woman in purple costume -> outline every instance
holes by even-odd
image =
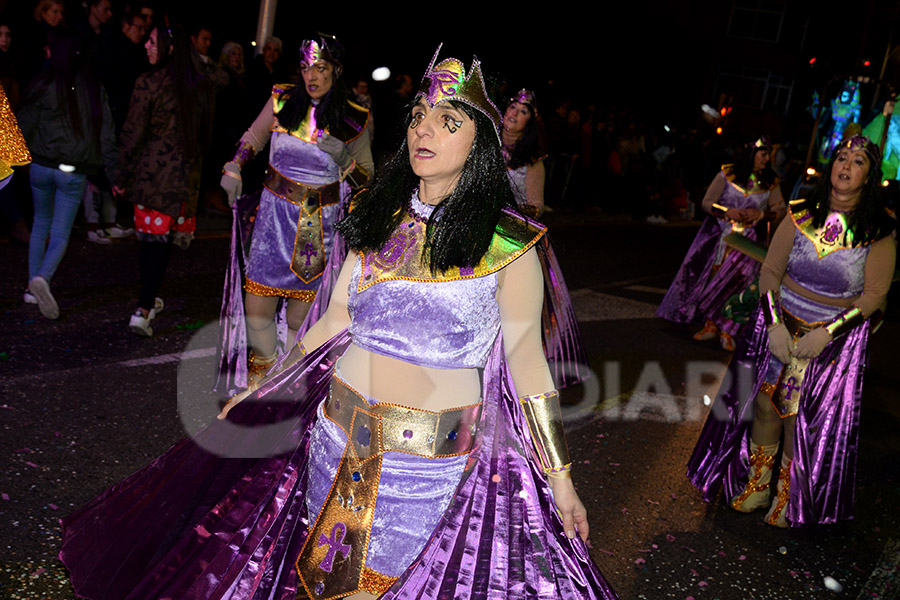
[[[269,164],[258,208],[250,226],[242,202],[237,203],[232,245],[232,260],[222,306],[222,334],[220,368],[223,390],[252,387],[276,361],[280,340],[289,351],[323,282],[329,279],[334,255],[334,224],[340,219],[351,191],[367,184],[373,171],[368,110],[349,101],[347,88],[342,77],[343,48],[334,37],[321,34],[302,43],[300,69],[303,85],[275,85],[271,99],[241,139],[235,157],[224,166],[221,184],[233,206],[242,193],[241,168],[269,142]],[[243,303],[237,288],[240,284],[238,257],[242,243],[240,225],[252,230],[249,254],[244,268]],[[287,328],[279,333],[275,315],[282,300],[286,301]],[[248,365],[247,346],[251,351]]]
[[[557,388],[563,388],[583,382],[590,375],[582,338],[566,283],[548,236],[544,236],[538,247],[538,254],[544,276],[545,302],[542,314],[543,340],[545,354],[551,367]],[[538,136],[536,99],[533,92],[522,88],[510,102],[503,116],[500,132],[503,156],[507,166],[507,173],[519,210],[531,217],[539,219],[544,209],[544,193],[545,171]]]
[[[695,324],[705,320],[704,326],[693,338],[699,341],[712,339],[718,336],[722,347],[730,351],[734,349],[734,336],[741,326],[722,315],[722,308],[730,297],[744,290],[756,277],[759,271],[759,263],[742,253],[729,250],[723,240],[730,233],[739,233],[753,240],[758,239],[757,224],[766,217],[776,222],[784,216],[785,208],[776,175],[768,166],[770,162],[770,146],[764,137],[749,147],[742,160],[735,165],[723,165],[722,170],[711,183],[702,201],[703,209],[709,214],[688,251],[679,271],[657,311],[658,316],[676,323]]]
[[[477,60],[469,72],[456,58],[438,61],[435,53],[411,110],[405,141],[374,188],[357,195],[352,213],[337,226],[355,253],[345,261],[325,314],[307,333],[284,369],[266,378],[255,393],[233,397],[219,416],[224,420],[178,446],[65,520],[62,556],[79,594],[91,598],[239,598],[293,600],[301,587],[311,599],[411,599],[467,598],[616,599],[586,550],[588,522],[573,485],[558,399],[541,346],[542,273],[535,249],[546,228],[516,213],[496,133],[501,115],[487,97]]]
[[[700,489],[705,500],[712,501],[723,482],[730,506],[743,513],[769,507],[765,522],[775,526],[829,524],[853,517],[853,508],[862,380],[871,318],[882,309],[893,276],[896,257],[895,222],[886,214],[881,190],[880,151],[865,137],[853,137],[839,145],[823,178],[808,200],[792,201],[790,219],[785,219],[776,231],[760,275],[761,302],[752,325],[742,334],[729,370],[731,383],[720,391],[688,465],[688,477]],[[780,445],[781,458],[773,500],[770,481]]]

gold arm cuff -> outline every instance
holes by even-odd
[[[784,322],[778,300],[773,290],[768,290],[760,299],[765,324],[767,328]]]
[[[358,189],[366,185],[369,179],[369,171],[363,167],[354,159],[352,165],[345,171],[341,173],[342,180],[347,180],[350,186],[354,189]]]
[[[831,335],[832,339],[836,338],[847,333],[854,328],[864,322],[866,318],[857,306],[852,306],[839,314],[829,323],[825,327],[826,331]]]
[[[249,142],[240,141],[237,146],[234,156],[231,161],[237,164],[241,168],[253,158],[255,154],[255,150]]]
[[[553,391],[531,396],[523,396],[519,398],[535,447],[543,468],[546,474],[556,473],[560,477],[566,477],[560,473],[569,473],[571,466],[563,425],[558,391]]]

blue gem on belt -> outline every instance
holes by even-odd
[[[447,435],[447,438],[450,440],[455,440],[457,437],[457,433],[455,430],[451,430]]]
[[[371,432],[367,426],[361,425],[357,431],[357,441],[360,445],[364,447],[368,447],[370,443],[371,439]]]

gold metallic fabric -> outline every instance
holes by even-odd
[[[522,406],[535,448],[540,459],[545,473],[567,471],[571,463],[564,431],[558,391],[554,391],[532,396],[523,396],[519,399]]]
[[[856,306],[852,306],[835,317],[829,324],[825,325],[825,328],[834,339],[848,332],[864,322],[866,318],[860,309]]]
[[[734,164],[726,164],[722,166],[722,171],[725,175],[726,179],[730,185],[739,191],[745,196],[758,193],[763,193],[769,191],[774,186],[766,186],[761,183],[755,174],[751,174],[750,179],[750,185],[748,189],[735,182]]]
[[[319,187],[313,187],[291,180],[277,171],[273,166],[269,165],[264,183],[265,188],[277,196],[300,207],[291,265],[291,269],[303,282],[308,284],[317,278],[324,272],[326,261],[322,224],[321,207],[337,203],[340,195],[340,184],[336,182]]]
[[[244,286],[244,290],[255,295],[265,297],[272,297],[276,296],[300,300],[304,302],[312,302],[315,298],[316,294],[316,290],[293,290],[271,287],[249,279],[246,279]]]
[[[772,403],[781,419],[783,419],[797,414],[805,375],[810,359],[798,358],[792,355],[789,364],[784,365],[772,397]],[[784,323],[792,336],[792,340],[795,344],[804,334],[817,327],[824,325],[824,322],[809,323],[793,315],[787,311],[783,310]]]
[[[371,404],[361,395],[335,375],[324,410],[326,417],[339,426],[347,436],[347,442],[331,490],[301,551],[296,564],[303,585],[312,600],[328,600],[363,591],[379,595],[388,589],[395,579],[366,567],[366,557],[378,492],[383,452],[397,451],[430,458],[445,458],[469,453],[472,449],[481,408],[481,403],[439,412],[428,411],[384,403]]]
[[[463,62],[454,58],[447,58],[436,64],[441,48],[440,44],[425,73],[415,100],[422,98],[432,107],[442,102],[450,100],[462,102],[480,111],[494,123],[499,137],[499,127],[502,121],[502,114],[489,98],[484,85],[480,62],[475,58],[467,76]]]
[[[817,257],[821,259],[835,251],[853,247],[853,232],[848,229],[848,222],[847,215],[836,211],[829,214],[824,224],[816,229],[813,224],[813,217],[805,206],[796,210],[792,207],[798,201],[791,201],[791,217],[797,229],[813,243],[817,253]]]
[[[1,85],[0,87],[0,179],[4,179],[13,173],[11,167],[25,165],[31,163],[31,156],[25,141],[9,103],[8,99]]]
[[[384,281],[405,280],[424,282],[443,282],[484,276],[501,269],[523,254],[536,243],[546,233],[546,227],[535,222],[523,220],[519,217],[503,212],[487,253],[474,268],[456,267],[432,275],[427,258],[423,254],[425,224],[417,221],[407,213],[391,238],[381,251],[372,253],[360,253],[362,272],[357,291],[361,292],[371,286]],[[411,253],[419,258],[406,258]]]

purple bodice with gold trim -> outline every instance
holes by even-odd
[[[865,264],[870,246],[844,247],[836,247],[820,258],[820,252],[815,243],[799,228],[794,231],[793,245],[788,261],[786,272],[793,280],[804,288],[822,295],[837,298],[855,297],[862,293],[865,279]],[[830,217],[820,236],[827,242],[832,233],[829,229],[835,227]]]
[[[278,172],[292,180],[312,186],[321,186],[338,180],[340,175],[340,169],[331,156],[318,148],[317,144],[305,141],[291,134],[279,131],[273,131],[271,137],[269,162]]]
[[[425,280],[421,279],[380,277],[364,266],[364,261],[372,261],[378,267],[395,272],[400,263],[420,260],[419,243],[424,233],[424,223],[407,217],[381,252],[359,257],[349,287],[348,309],[351,317],[350,334],[354,344],[370,351],[422,366],[450,369],[483,367],[500,327],[499,309],[496,298],[497,284],[496,271],[480,277]],[[414,195],[411,209],[426,219],[433,208],[422,203]],[[370,286],[372,278],[381,280]]]

